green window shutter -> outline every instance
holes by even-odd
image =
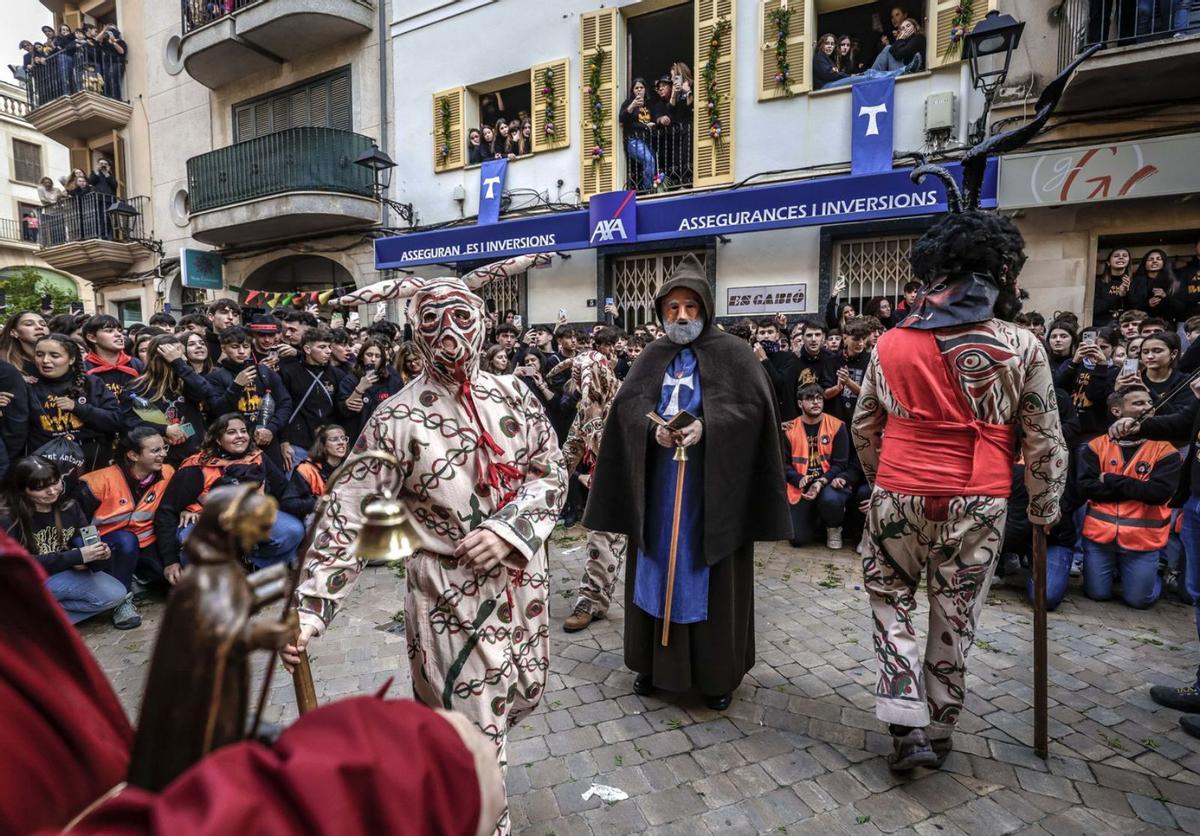
[[[278,91],[252,101],[236,105],[234,109],[234,133],[236,142],[242,142],[275,132],[298,127],[325,127],[346,131],[353,131],[352,92],[350,70],[346,68],[335,73]]]

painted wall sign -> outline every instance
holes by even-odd
[[[1045,152],[1007,156],[1001,159],[998,195],[999,206],[1005,209],[1085,203],[1200,192],[1200,168],[1195,164],[1200,152],[1200,134],[1193,134],[1071,148]]]
[[[932,177],[917,185],[910,180],[908,168],[869,175],[848,175],[716,191],[646,201],[636,204],[636,231],[628,240],[670,242],[682,236],[727,234],[934,214],[946,211],[944,187]],[[495,224],[454,227],[375,240],[377,270],[490,258],[497,259],[528,253],[576,250],[619,243],[614,227],[603,230],[592,222],[588,208],[503,221]],[[995,207],[997,165],[990,159],[982,188],[982,207]],[[624,200],[627,192],[596,196],[593,200]],[[947,167],[956,176],[961,177],[957,163]]]
[[[803,283],[765,286],[731,287],[726,289],[726,316],[735,316],[782,312],[787,313],[805,312],[806,308],[806,297],[807,285]]]

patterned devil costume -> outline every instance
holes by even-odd
[[[425,361],[424,374],[379,406],[364,427],[355,451],[383,450],[402,460],[404,471],[402,498],[420,536],[420,549],[408,560],[405,610],[408,650],[416,698],[427,705],[457,710],[469,716],[495,743],[503,770],[507,730],[534,709],[543,691],[549,666],[546,545],[565,497],[565,473],[555,435],[538,401],[517,378],[480,372],[478,365],[484,330],[483,301],[468,289],[507,269],[523,270],[531,259],[525,256],[462,278],[409,278],[357,291],[348,303],[411,297],[408,318]],[[327,625],[349,593],[363,566],[349,551],[360,528],[362,501],[390,480],[375,461],[364,461],[332,495],[330,507],[318,528],[299,592],[301,622],[321,630]],[[491,571],[481,575],[463,567],[453,553],[465,536],[475,528],[485,527],[511,545],[513,551]],[[498,825],[501,833],[508,830],[507,810]]]
[[[1065,484],[1068,456],[1059,421],[1052,378],[1044,349],[1034,336],[992,315],[1002,291],[1015,300],[1015,276],[1024,260],[1019,234],[1009,221],[975,211],[943,218],[913,249],[913,268],[928,283],[914,311],[896,328],[882,335],[866,373],[851,431],[864,471],[874,485],[863,552],[864,581],[873,609],[878,670],[876,716],[896,727],[925,728],[935,750],[945,751],[965,698],[966,658],[1001,546],[1017,444],[1024,457],[1031,524],[1052,524],[1059,516],[1059,499]],[[921,572],[927,573],[930,619],[923,668],[913,618]],[[1003,245],[989,248],[988,233],[1006,237]],[[970,270],[993,259],[986,273]]]
[[[582,462],[589,476],[594,474],[605,423],[619,384],[608,360],[597,351],[587,351],[572,359],[572,377],[581,394],[580,403],[563,447],[567,473],[572,473]],[[607,614],[627,551],[627,539],[624,535],[600,531],[589,531],[586,546],[587,558],[575,608],[585,607],[594,617],[600,618]]]

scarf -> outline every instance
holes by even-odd
[[[982,273],[972,273],[967,275],[945,277],[921,288],[913,308],[897,327],[924,330],[935,330],[986,321],[995,317],[994,308],[999,292],[991,277]]]
[[[114,363],[110,363],[102,358],[95,352],[88,352],[85,356],[85,362],[91,365],[87,372],[88,375],[96,375],[112,371],[119,371],[135,378],[141,374],[130,365],[132,358],[123,352],[119,353],[117,359]]]

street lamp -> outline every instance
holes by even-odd
[[[970,139],[971,144],[976,144],[986,136],[986,122],[994,96],[1007,77],[1013,52],[1019,43],[1025,23],[992,9],[964,38],[963,57],[968,60],[973,86],[984,93],[985,101],[983,112],[977,121],[973,124]]]
[[[390,186],[392,171],[397,165],[389,155],[372,142],[371,148],[364,152],[355,160],[355,164],[367,169],[372,173],[375,197],[385,205],[393,209],[412,227],[415,223],[413,207],[412,203],[399,203],[386,198],[384,194]]]
[[[137,235],[136,221],[141,217],[141,212],[124,199],[118,198],[106,211],[113,228],[120,232],[122,240],[139,244],[156,253],[161,257],[165,254],[163,242],[157,239],[141,237]]]

